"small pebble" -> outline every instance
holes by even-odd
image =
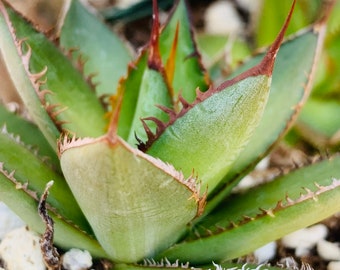
[[[236,0],[236,1],[240,7],[241,6],[244,9],[249,11],[250,13],[254,13],[259,11],[260,10],[262,5],[262,1],[260,0]]]
[[[141,2],[141,0],[116,0],[115,3],[115,7],[123,9],[125,8],[129,8],[130,6],[139,2]]]
[[[327,266],[327,270],[339,270],[340,268],[340,261],[334,261],[330,262]]]
[[[321,224],[317,224],[308,228],[306,228],[299,230],[287,235],[282,238],[282,244],[286,247],[295,249],[295,255],[299,257],[301,256],[308,255],[311,248],[312,248],[316,245],[318,241],[322,240],[326,237],[328,233],[328,229],[325,225]]]
[[[205,31],[211,34],[232,35],[236,35],[243,32],[244,25],[236,11],[234,6],[231,2],[227,1],[216,1],[209,6],[206,11],[204,19],[205,21]]]
[[[324,240],[322,240],[317,243],[317,251],[320,257],[322,257],[324,260],[331,261],[333,260],[340,261],[340,248],[338,243],[334,243]]]
[[[5,236],[0,245],[0,256],[7,270],[16,270],[20,269],[31,270],[45,270],[46,268],[44,264],[43,259],[40,248],[39,241],[40,238],[39,235],[29,230],[25,227],[21,227],[10,232]]]
[[[85,250],[86,251],[84,251],[77,249],[71,249],[63,255],[62,259],[63,267],[67,270],[84,270],[89,269],[92,265],[92,258],[89,252]]]
[[[275,257],[276,253],[276,250],[277,246],[276,242],[271,242],[254,251],[254,255],[256,259],[257,263],[259,263],[259,264],[267,262]]]
[[[24,222],[13,212],[7,207],[4,203],[0,202],[0,240],[3,239],[6,234],[14,229],[25,226]]]

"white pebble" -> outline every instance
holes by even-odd
[[[211,34],[232,35],[236,35],[242,33],[244,25],[236,11],[234,6],[231,2],[227,1],[218,1],[211,4],[207,9],[205,13],[205,31]]]
[[[334,261],[330,262],[327,266],[327,270],[339,270],[340,268],[340,261]]]
[[[116,0],[115,3],[115,7],[123,9],[126,8],[130,7],[130,6],[139,2],[141,2],[141,0]]]
[[[275,257],[276,253],[276,250],[277,246],[276,242],[271,242],[254,251],[254,255],[256,259],[257,263],[259,263],[259,264],[267,262]]]
[[[86,251],[84,251],[77,249],[71,249],[63,255],[62,261],[63,263],[63,267],[67,270],[84,270],[90,268],[92,265],[92,258],[89,252],[85,250]]]
[[[0,240],[3,239],[6,234],[14,229],[25,226],[24,222],[14,213],[2,202],[0,202]]]
[[[256,12],[261,8],[262,2],[261,0],[236,0],[237,2],[242,8],[247,10],[251,12],[251,13]]]
[[[330,260],[335,260],[340,261],[340,248],[338,243],[334,243],[324,240],[322,240],[317,243],[317,251],[320,257],[321,257],[325,260],[332,261]]]
[[[326,226],[322,224],[318,224],[311,227],[302,229],[294,232],[283,237],[282,239],[282,243],[285,247],[290,248],[294,248],[295,250],[295,255],[298,256],[302,256],[307,255],[309,254],[309,250],[315,246],[317,242],[323,239],[327,236],[328,232],[328,230]]]
[[[43,260],[42,254],[40,249],[39,240],[40,239],[39,235],[29,230],[25,227],[21,227],[10,232],[5,236],[0,245],[0,256],[4,262],[6,270],[15,270],[19,269],[32,270],[46,270]]]

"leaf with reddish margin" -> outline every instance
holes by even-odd
[[[165,109],[168,113],[170,118],[169,122],[159,126],[157,133],[149,135],[150,140],[144,144],[140,144],[140,148],[149,154],[173,165],[177,170],[181,170],[186,177],[193,173],[198,174],[202,182],[202,186],[208,188],[208,194],[212,192],[230,169],[233,163],[246,145],[260,121],[269,95],[270,85],[275,59],[291,16],[295,1],[282,29],[272,46],[259,64],[231,80],[225,82],[215,89],[211,88],[206,93],[198,92],[196,99],[191,105],[182,100],[183,109],[178,113]]]

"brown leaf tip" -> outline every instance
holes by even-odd
[[[153,0],[153,22],[150,41],[149,55],[148,62],[148,66],[150,69],[159,70],[163,70],[162,62],[159,49],[159,37],[160,33],[159,20],[159,14],[158,9],[157,0]]]
[[[291,8],[282,28],[281,29],[273,44],[272,44],[267,53],[262,61],[259,66],[259,74],[271,76],[273,69],[277,53],[278,53],[279,49],[284,38],[285,33],[287,29],[293,13],[296,1],[297,0],[294,0],[292,4]]]

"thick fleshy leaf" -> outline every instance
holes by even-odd
[[[18,184],[20,183],[23,187],[27,185],[28,189],[36,192],[40,195],[44,189],[47,182],[54,179],[55,184],[48,199],[48,203],[60,213],[60,215],[78,225],[82,230],[92,232],[85,218],[75,200],[63,177],[59,174],[55,172],[36,155],[33,150],[23,144],[17,136],[8,133],[6,129],[2,128],[0,132],[0,143],[1,147],[0,156],[0,162],[3,163],[2,168],[9,172],[15,172],[15,178]],[[25,162],[26,159],[30,162]]]
[[[174,246],[159,256],[166,257],[170,260],[190,261],[197,264],[207,263],[214,261],[228,260],[244,255],[269,242],[277,239],[289,233],[324,219],[340,210],[340,173],[338,169],[340,165],[340,157],[336,158],[303,168],[284,176],[269,183],[225,201],[217,211],[211,214],[211,218],[204,223],[197,225],[198,229],[206,226],[206,230],[199,238],[189,239]]]
[[[48,208],[55,222],[55,226],[56,232],[54,238],[56,244],[61,247],[69,249],[75,247],[88,250],[95,256],[100,257],[108,257],[94,238],[92,230],[75,200],[63,177],[53,171],[34,153],[21,142],[17,136],[10,134],[3,128],[0,133],[0,194],[1,200],[13,210],[17,215],[21,217],[30,228],[40,233],[44,232],[44,226],[38,214],[38,202],[47,182],[54,179],[54,185],[47,200],[48,204]]]
[[[45,226],[38,214],[38,205],[39,199],[34,191],[28,190],[25,186],[16,181],[14,173],[10,173],[4,170],[3,167],[0,167],[0,194],[1,200],[5,202],[7,206],[25,221],[28,226],[39,233],[43,233],[45,230]],[[55,230],[54,241],[59,247],[66,249],[77,248],[87,250],[95,257],[104,258],[108,257],[103,249],[93,237],[81,230],[73,223],[65,219],[58,213],[54,211],[54,209],[49,206],[49,213],[54,221],[54,226]]]
[[[176,242],[185,230],[187,224],[201,211],[203,200],[199,196],[194,179],[185,180],[183,176],[168,165],[145,154],[131,147],[118,137],[109,135],[95,139],[86,139],[62,143],[60,148],[61,154],[61,166],[70,187],[93,229],[98,240],[112,259],[119,262],[135,262],[147,256],[153,256]]]
[[[63,129],[75,133],[79,136],[97,136],[102,135],[105,131],[106,122],[104,119],[104,110],[91,89],[78,71],[72,65],[68,60],[44,35],[33,30],[27,22],[10,9],[6,10],[1,2],[0,10],[1,12],[0,26],[1,30],[1,40],[0,47],[10,75],[17,89],[28,109],[32,117],[47,138],[51,145],[55,146],[56,139],[59,137],[59,129]],[[51,118],[56,124],[55,126],[51,122]]]
[[[47,159],[47,162],[51,164],[55,168],[59,168],[59,160],[56,154],[48,143],[43,135],[36,125],[29,121],[19,116],[14,113],[9,112],[4,106],[0,104],[0,128],[5,126],[9,133],[15,134],[19,136],[21,141],[27,145],[29,145],[38,151],[39,155]]]
[[[263,109],[265,105],[270,85],[270,77],[266,75],[259,75],[255,77],[249,77],[231,86],[223,88],[218,92],[191,107],[183,116],[178,117],[174,123],[168,126],[147,151],[147,153],[173,165],[177,169],[183,171],[184,175],[187,177],[193,173],[198,174],[202,182],[202,187],[207,188],[209,193],[216,187],[223,176],[225,175],[236,158],[248,141],[262,114]]]
[[[131,56],[129,51],[123,42],[97,18],[83,7],[80,1],[76,0],[67,0],[65,6],[63,16],[59,23],[59,31],[60,45],[63,49],[70,50],[76,50],[71,54],[76,62],[79,57],[85,61],[84,66],[84,72],[86,76],[94,75],[92,82],[97,85],[96,88],[97,95],[107,94],[111,95],[116,93],[118,82],[121,77],[126,73],[126,67],[131,60]]]
[[[318,31],[312,28],[285,42],[278,53],[276,63],[274,68],[271,88],[268,102],[264,111],[264,115],[249,142],[235,162],[230,171],[220,183],[225,183],[223,191],[213,198],[207,209],[214,207],[220,201],[227,196],[233,187],[266,155],[273,146],[288,130],[292,125],[302,107],[310,92],[313,75],[322,45],[325,30],[322,26]],[[244,68],[251,66],[258,62],[261,56],[257,56],[249,61]]]
[[[199,53],[198,53],[193,35],[193,31],[191,27],[189,12],[184,0],[179,0],[173,11],[169,20],[165,25],[160,36],[160,50],[163,62],[166,66],[166,72],[168,76],[169,82],[172,86],[174,93],[174,100],[178,100],[178,95],[180,94],[189,102],[193,102],[195,98],[195,91],[198,87],[202,92],[208,89],[210,82],[207,74],[202,65]]]
[[[198,91],[196,99],[191,105],[182,100],[183,109],[177,114],[169,110],[170,121],[159,128],[159,132],[155,135],[145,145],[140,145],[141,149],[145,148],[147,153],[173,165],[177,169],[183,171],[184,175],[188,176],[194,172],[199,176],[202,182],[202,187],[208,187],[208,194],[212,192],[224,175],[229,171],[232,164],[248,142],[254,130],[261,118],[269,94],[271,75],[276,55],[283,37],[285,29],[292,13],[291,12],[284,26],[278,37],[260,64],[243,73],[231,80],[227,81],[215,89],[211,89],[204,93]]]
[[[28,72],[22,65],[22,56],[18,52],[17,43],[14,43],[15,38],[13,33],[14,29],[11,27],[11,23],[6,10],[1,1],[0,3],[0,10],[1,14],[0,19],[0,31],[1,35],[0,44],[0,49],[4,59],[7,64],[7,69],[12,78],[16,85],[19,85],[22,90],[21,98],[29,101],[30,107],[30,113],[33,118],[36,118],[36,122],[40,127],[44,127],[43,130],[44,135],[53,148],[56,144],[55,140],[59,137],[59,131],[44,108],[41,107],[41,101],[35,92],[37,87],[32,81]]]

